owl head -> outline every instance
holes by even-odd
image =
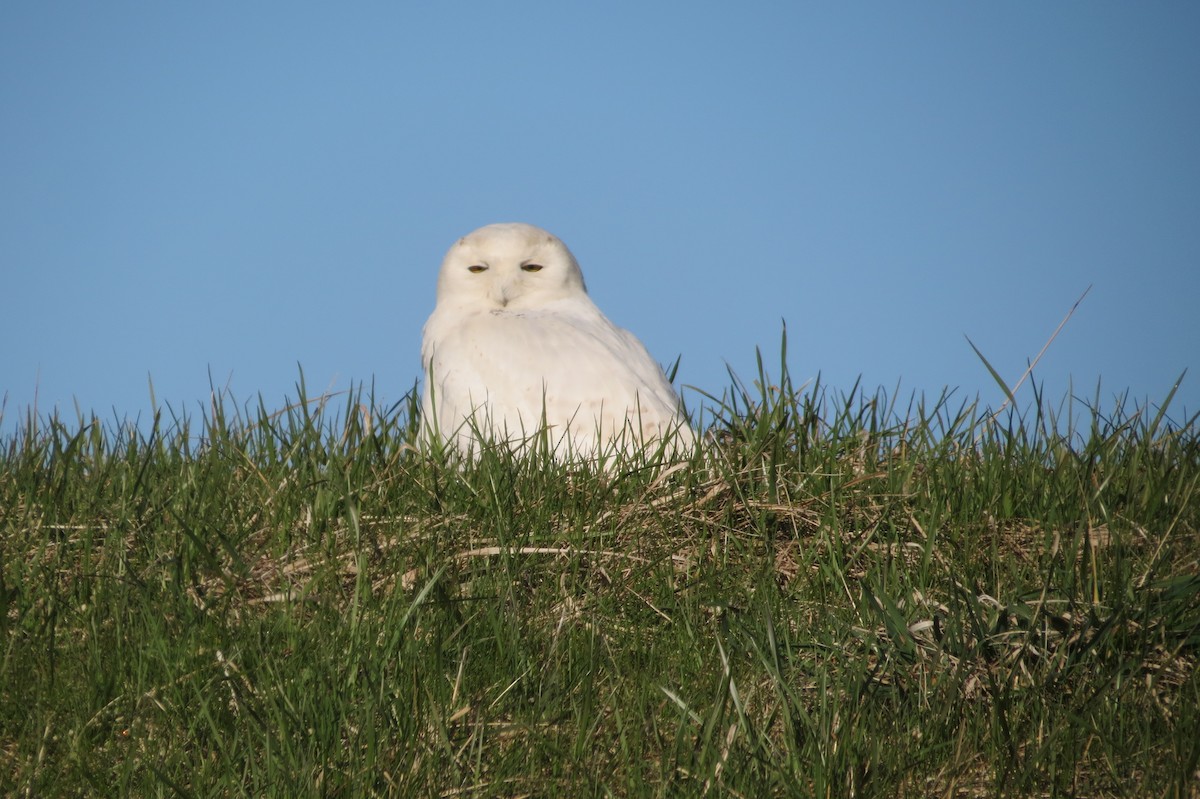
[[[500,223],[485,226],[466,235],[451,247],[442,264],[437,287],[437,305],[449,304],[512,311],[538,308],[550,301],[586,295],[586,288],[581,270],[573,255],[562,241],[545,230],[524,223]]]

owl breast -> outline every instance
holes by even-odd
[[[529,445],[544,430],[557,455],[590,457],[611,446],[628,451],[668,435],[677,435],[680,443],[691,443],[691,430],[685,424],[674,392],[659,367],[639,342],[592,309],[583,307],[536,311],[506,312],[494,309],[446,320],[435,313],[426,326],[424,354],[427,378],[424,410],[437,435],[464,451],[472,448],[478,433],[521,449]]]

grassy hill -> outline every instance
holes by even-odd
[[[716,413],[701,453],[685,464],[617,463],[599,471],[488,451],[477,462],[457,465],[415,450],[415,403],[381,409],[365,394],[297,401],[280,414],[219,399],[199,418],[162,416],[142,430],[88,420],[32,419],[0,444],[0,794],[8,796],[728,796],[733,797],[1200,796],[1200,431],[1194,418],[1174,423],[1153,408],[1092,409],[1077,401],[991,416],[971,402],[838,394],[761,375],[753,390],[735,384]]]

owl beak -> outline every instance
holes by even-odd
[[[493,286],[491,293],[492,299],[501,307],[506,307],[510,299],[510,292],[507,283],[499,283]]]

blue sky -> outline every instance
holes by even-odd
[[[194,413],[206,405],[211,380],[238,399],[281,408],[303,367],[310,393],[372,381],[382,403],[398,401],[419,376],[419,343],[442,254],[458,236],[491,221],[531,221],[559,235],[577,254],[596,302],[616,322],[635,331],[663,364],[682,356],[679,380],[717,394],[727,385],[726,364],[749,380],[757,346],[774,363],[786,319],[792,376],[848,391],[855,382],[936,396],[946,386],[995,406],[1003,398],[964,335],[1012,382],[1086,288],[1094,288],[1034,372],[1053,400],[1075,393],[1161,401],[1184,368],[1191,369],[1171,406],[1176,420],[1200,410],[1200,10],[1196,3],[481,3],[405,4],[13,3],[0,4],[0,286],[0,394],[6,395],[5,429],[27,408],[94,411],[103,419],[146,417],[152,380],[158,401]]]

